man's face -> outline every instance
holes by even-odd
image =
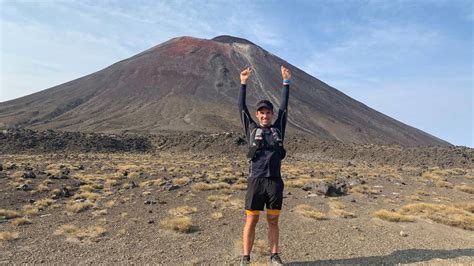
[[[256,116],[259,122],[262,127],[267,127],[271,125],[271,123],[273,115],[273,110],[263,107],[258,110],[257,109]]]

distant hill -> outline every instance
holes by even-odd
[[[40,130],[55,129],[70,131],[116,133],[128,132],[145,133],[157,133],[163,131],[195,131],[208,132],[241,131],[237,102],[237,98],[240,85],[239,74],[244,67],[250,66],[253,70],[248,86],[247,102],[251,111],[258,100],[268,98],[278,107],[281,85],[280,65],[288,66],[292,72],[293,79],[290,96],[287,133],[298,133],[311,135],[323,139],[339,140],[344,142],[413,145],[452,145],[447,142],[387,116],[357,101],[247,40],[230,36],[220,36],[210,40],[187,37],[174,38],[127,59],[123,60],[97,72],[24,97],[0,103],[0,127],[22,127]]]

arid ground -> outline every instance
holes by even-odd
[[[0,190],[0,263],[53,263],[57,264],[100,263],[222,264],[237,264],[241,253],[241,233],[244,223],[243,199],[245,194],[248,165],[244,156],[190,152],[163,151],[154,153],[45,152],[41,153],[5,153],[1,155]],[[456,167],[414,166],[347,160],[326,159],[306,154],[291,154],[283,162],[282,171],[285,183],[285,198],[280,223],[281,254],[284,261],[295,265],[312,264],[429,264],[474,263],[474,172],[471,164]],[[261,213],[252,259],[255,263],[266,263],[268,257],[265,214]]]

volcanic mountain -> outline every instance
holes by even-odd
[[[242,69],[249,66],[253,71],[248,84],[247,103],[252,114],[257,100],[268,99],[278,106],[281,89],[280,65],[285,65],[292,70],[292,81],[288,113],[288,134],[295,133],[307,134],[323,139],[333,139],[346,142],[412,145],[452,145],[447,142],[389,117],[357,101],[247,40],[230,36],[220,36],[210,40],[179,36],[97,72],[30,95],[0,103],[0,127],[24,127],[41,130],[50,129],[73,131],[115,133],[129,132],[146,133],[158,133],[164,131],[196,131],[205,132],[242,131],[238,114],[237,99],[240,85],[239,74]]]

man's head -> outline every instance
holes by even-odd
[[[259,122],[262,127],[266,127],[270,126],[272,122],[273,112],[273,106],[271,102],[267,100],[262,100],[257,103],[257,107],[256,116]]]

